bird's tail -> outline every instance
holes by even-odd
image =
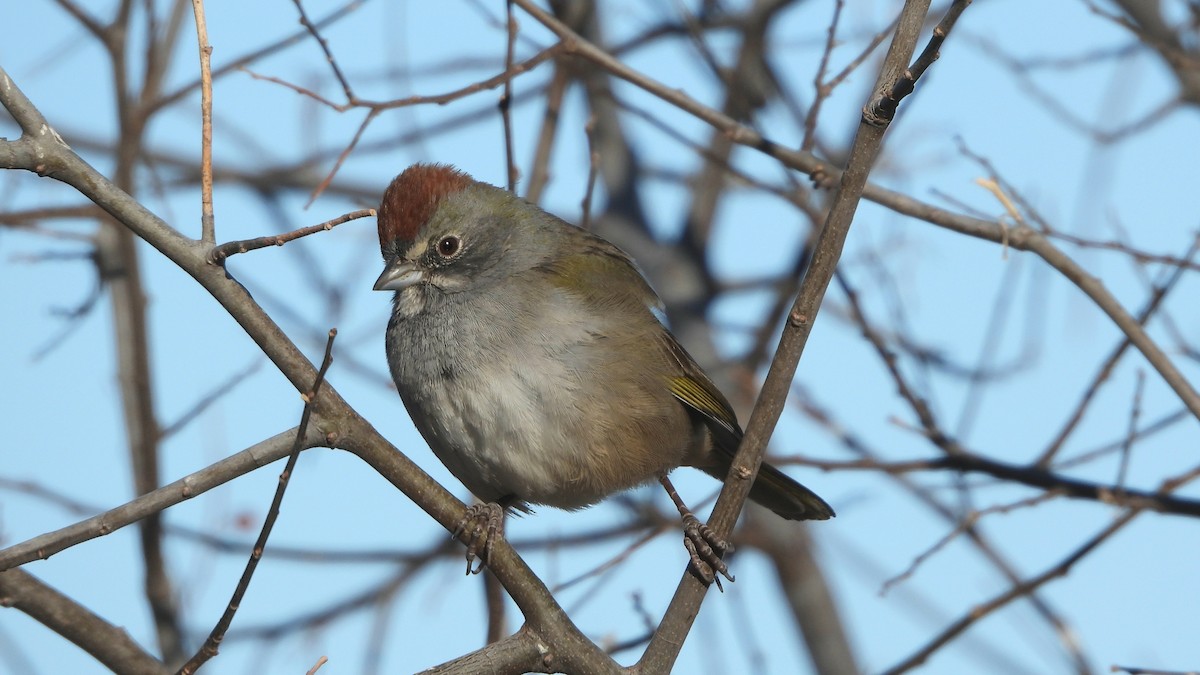
[[[826,520],[836,515],[832,507],[819,496],[775,467],[763,462],[749,494],[750,499],[770,509],[783,518],[791,520]],[[729,470],[729,464],[722,467],[701,467],[705,472],[723,482]]]

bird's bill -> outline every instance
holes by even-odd
[[[421,283],[424,278],[423,272],[413,262],[399,258],[387,266],[374,284],[373,289],[377,291],[391,290],[396,291]]]

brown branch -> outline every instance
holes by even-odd
[[[507,78],[504,83],[503,90],[498,105],[502,120],[505,154],[507,187],[508,191],[515,194],[519,172],[515,161],[514,138],[511,109],[513,95],[512,78]],[[507,34],[504,72],[508,74],[512,70],[514,63],[515,44],[519,29],[518,24],[513,14],[512,0],[507,0],[506,5],[506,34]]]
[[[55,0],[59,6],[65,10],[89,32],[102,43],[108,43],[109,28],[101,24],[98,20],[84,12],[73,0]]]
[[[341,70],[325,38],[321,35],[317,26],[310,21],[303,7],[301,0],[293,0],[300,17],[300,22],[318,43],[328,62],[348,101],[355,100],[355,96],[347,79]]]
[[[210,245],[215,245],[215,226],[213,206],[212,128],[212,86],[211,57],[213,49],[208,40],[203,0],[192,0],[199,50],[202,136],[201,141],[201,191],[202,207],[201,226],[202,230],[201,241]]]
[[[1096,13],[1112,20],[1119,25],[1131,31],[1142,43],[1158,52],[1164,64],[1171,69],[1180,87],[1180,98],[1194,105],[1200,103],[1200,76],[1195,65],[1200,59],[1195,50],[1185,47],[1183,37],[1175,32],[1162,13],[1159,3],[1148,3],[1131,0],[1114,0],[1128,16],[1128,19],[1112,15],[1098,8],[1090,1],[1086,3]]]
[[[492,644],[500,641],[509,631],[506,615],[506,595],[502,585],[492,572],[485,570],[483,587],[484,593],[487,618],[487,626],[485,638],[485,644]]]
[[[1013,465],[962,452],[960,448],[956,453],[931,461],[928,468],[981,473],[1028,486],[1061,493],[1067,497],[1090,500],[1132,508],[1200,518],[1200,501],[1153,491],[1128,489],[1116,484],[1101,484],[1069,478],[1065,476],[1031,466]]]
[[[812,263],[801,285],[754,409],[746,426],[746,432],[708,524],[716,536],[727,539],[758,470],[766,445],[783,409],[791,383],[839,258],[867,178],[881,147],[884,133],[883,128],[863,123],[859,126],[851,146],[847,166],[835,195],[824,227],[815,248]],[[651,672],[666,672],[671,668],[698,612],[706,587],[690,574],[685,574],[659,628],[639,663],[639,667]],[[929,4],[928,0],[908,0],[877,81],[877,90],[892,81],[911,55]],[[547,25],[561,35],[561,28]],[[525,6],[528,0],[515,0]]]
[[[1109,241],[1085,239],[1068,233],[1054,231],[1047,234],[1051,238],[1066,242],[1083,249],[1114,251],[1126,255],[1135,262],[1143,264],[1158,264],[1174,267],[1180,267],[1193,272],[1200,272],[1200,264],[1194,260],[1194,253],[1181,256],[1176,256],[1168,254],[1158,254],[1136,249],[1122,241]],[[1192,250],[1194,251],[1200,238],[1200,233],[1193,237]]]
[[[220,644],[229,628],[253,577],[279,513],[283,498],[301,452],[305,445],[305,439],[312,414],[312,401],[317,397],[332,361],[332,349],[337,333],[336,329],[330,329],[323,360],[314,380],[311,390],[302,396],[305,403],[286,465],[280,475],[276,491],[248,561],[225,610],[203,645],[178,671],[178,675],[192,675],[206,662],[217,655]]]
[[[67,239],[75,239],[91,242],[94,238],[87,234],[53,230],[54,229],[36,230],[37,223],[44,220],[96,218],[102,217],[102,212],[93,204],[89,203],[85,205],[36,208],[0,212],[0,225],[10,226],[16,228],[20,228]]]
[[[304,207],[305,209],[309,208],[322,193],[329,187],[345,161],[357,146],[368,126],[381,111],[372,108],[367,114],[347,146],[339,155],[329,173],[314,189]]]
[[[1114,665],[1110,667],[1110,672],[1118,673],[1123,672],[1129,675],[1200,675],[1200,671],[1194,670],[1181,671],[1175,670],[1166,670],[1154,668],[1147,668],[1132,666],[1126,666]]]
[[[832,88],[824,81],[830,58],[837,42],[836,37],[845,0],[836,0],[831,21],[827,31],[827,37],[813,82],[815,92],[815,96],[803,123],[804,135],[799,148],[807,153],[812,150],[816,140],[816,123],[824,102],[832,92]]]
[[[1132,343],[1126,334],[1105,359],[1062,428],[1036,461],[1037,466],[1048,467],[1082,419],[1090,404]],[[1146,325],[1160,307],[1167,295],[1185,276],[1185,265],[1179,265],[1173,269],[1166,281],[1154,288],[1150,298],[1135,319],[1139,325]],[[1190,263],[1200,251],[1200,236],[1196,236],[1182,260]]]
[[[1029,595],[1048,582],[1067,575],[1075,564],[1135,518],[1141,512],[1136,508],[1123,513],[1109,525],[1089,539],[1059,563],[1036,576],[1016,584],[994,598],[971,609],[907,659],[885,671],[884,675],[898,675],[921,665],[938,650],[978,621],[1015,600]]]
[[[122,505],[74,524],[32,538],[0,550],[0,571],[17,567],[36,560],[42,560],[76,545],[106,535],[210,490],[286,456],[296,435],[294,430],[289,430],[251,446],[244,450],[149,493],[140,496]],[[306,438],[306,448],[317,447],[325,440],[313,429]]]
[[[336,226],[349,221],[365,217],[373,217],[377,214],[374,209],[361,209],[337,217],[326,222],[277,235],[271,235],[244,240],[238,240],[224,243],[211,249],[208,254],[208,262],[212,264],[221,264],[230,256],[272,246],[281,246],[296,239],[323,231],[330,230]]]
[[[962,12],[971,4],[971,0],[954,0],[934,30],[926,47],[917,59],[891,86],[884,94],[867,105],[863,110],[864,118],[869,123],[877,125],[888,125],[893,119],[900,101],[913,92],[917,81],[940,55],[940,48]]]
[[[23,570],[10,569],[0,572],[0,604],[19,610],[76,645],[114,672],[131,675],[160,675],[169,671],[161,662],[149,654],[133,640],[125,629],[111,624],[55,589],[45,584]]]
[[[527,672],[546,673],[560,672],[560,668],[546,648],[530,630],[523,629],[506,638],[446,663],[423,671],[418,675],[465,675],[469,673],[487,673],[491,675],[520,675]]]
[[[515,64],[511,68],[494,76],[442,94],[432,95],[419,95],[384,101],[376,101],[355,98],[344,104],[338,104],[306,88],[275,77],[258,74],[243,67],[241,69],[255,79],[275,83],[316,101],[339,112],[343,112],[357,108],[377,109],[381,111],[423,104],[445,104],[479,92],[493,89],[516,77],[525,73],[562,52],[562,45],[556,45],[539,52],[530,58]]]
[[[218,79],[245,66],[281,51],[298,43],[311,34],[307,29],[302,29],[291,35],[234,59],[212,71],[211,79]],[[153,114],[163,107],[171,105],[181,100],[203,85],[199,78],[194,81],[158,98],[149,104],[145,111],[147,115]],[[323,28],[345,17],[363,5],[364,0],[352,0],[314,24],[317,28]]]
[[[534,203],[539,203],[544,189],[550,178],[549,171],[550,160],[559,127],[559,115],[569,80],[567,69],[560,62],[556,67],[545,95],[546,101],[543,119],[526,188],[526,199]]]
[[[1175,496],[1156,491],[1132,489],[1116,484],[1098,483],[1076,479],[1032,465],[1019,465],[1002,462],[968,452],[955,442],[947,439],[941,442],[949,446],[941,448],[948,454],[936,458],[895,462],[883,462],[871,459],[844,461],[822,461],[803,458],[789,458],[780,462],[818,467],[827,470],[870,470],[896,475],[921,471],[948,471],[982,474],[1025,486],[1037,488],[1071,498],[1080,499],[1180,516],[1200,517],[1200,500]]]

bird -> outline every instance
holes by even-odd
[[[407,413],[434,453],[480,502],[470,507],[455,533],[467,540],[467,572],[479,572],[490,557],[492,541],[503,535],[504,514],[538,505],[576,511],[609,496],[656,480],[662,484],[680,513],[692,569],[705,583],[733,578],[721,556],[734,548],[698,520],[678,495],[667,475],[678,466],[694,467],[724,481],[743,434],[730,403],[660,319],[663,304],[628,254],[598,235],[572,225],[508,191],[477,180],[448,164],[416,163],[395,177],[385,190],[376,218],[384,268],[373,289],[394,292],[385,340],[388,367]],[[763,463],[748,497],[789,520],[826,520],[836,513],[822,498],[770,464]]]

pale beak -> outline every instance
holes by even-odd
[[[398,291],[422,282],[425,277],[424,272],[412,262],[398,257],[394,262],[388,265],[374,284],[373,289],[377,291],[389,290]]]

